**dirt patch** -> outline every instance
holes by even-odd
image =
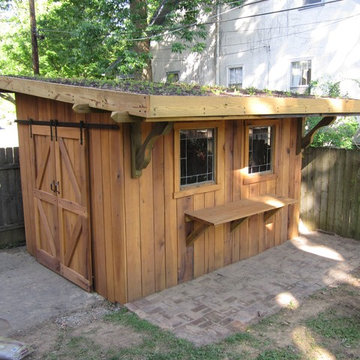
[[[47,323],[40,326],[29,330],[26,334],[21,336],[17,336],[18,340],[22,341],[30,345],[34,352],[29,357],[29,359],[36,359],[41,358],[45,355],[51,352],[51,350],[55,348],[62,331],[56,324],[51,323]]]
[[[142,335],[125,326],[112,324],[112,323],[101,321],[97,321],[99,322],[89,324],[87,326],[75,329],[72,333],[72,336],[82,336],[86,337],[97,344],[103,347],[107,348],[111,348],[117,350],[121,348],[133,346],[138,345],[142,343],[143,339]]]

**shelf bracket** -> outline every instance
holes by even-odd
[[[131,164],[132,178],[137,178],[141,176],[142,170],[146,168],[151,161],[151,157],[152,149],[157,139],[161,136],[168,134],[172,130],[173,126],[173,122],[160,122],[152,125],[152,129],[144,141],[142,143],[142,125],[140,121],[129,124],[131,127]]]
[[[206,231],[206,229],[211,225],[204,223],[198,223],[199,225],[187,236],[186,241],[186,246],[191,246],[196,239]],[[194,225],[195,227],[195,223],[194,221]]]
[[[264,221],[266,225],[268,223],[270,218],[275,215],[278,211],[282,209],[284,207],[281,207],[277,208],[264,212]]]
[[[238,228],[244,221],[248,219],[248,217],[246,217],[236,220],[232,221],[230,224],[230,232],[232,232]]]

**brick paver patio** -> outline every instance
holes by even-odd
[[[231,334],[245,329],[247,325],[254,322],[263,317],[274,313],[285,306],[296,306],[303,299],[319,289],[340,281],[345,281],[348,277],[348,273],[360,265],[360,241],[324,234],[316,231],[307,235],[303,235],[280,246],[268,250],[257,256],[241,261],[188,282],[125,305],[139,316],[164,329],[170,330],[180,337],[191,341],[198,345],[207,344],[221,339]]]

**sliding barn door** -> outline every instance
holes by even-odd
[[[91,246],[89,232],[89,218],[88,180],[87,155],[85,137],[80,142],[80,133],[79,129],[73,128],[58,128],[57,139],[55,143],[56,173],[58,205],[60,252],[60,273],[65,277],[88,291],[91,289],[92,270],[91,263]]]
[[[55,149],[54,142],[51,141],[49,128],[38,126],[32,126],[33,146],[33,156],[35,179],[35,186],[34,193],[36,238],[36,257],[39,262],[53,270],[58,272],[60,269],[60,252],[58,226],[58,219],[57,196],[55,192],[56,167],[55,164]]]
[[[43,126],[34,126],[33,130],[36,171],[36,186],[34,193],[36,206],[37,230],[37,257],[40,262],[86,290],[90,292],[92,284],[92,276],[91,255],[89,203],[87,156],[87,147],[85,135],[80,140],[80,129],[57,127],[56,134],[51,137],[49,127]]]

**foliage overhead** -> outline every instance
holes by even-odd
[[[353,139],[360,126],[358,121],[353,117],[339,117],[330,125],[319,129],[315,134],[311,146],[314,147],[330,147],[348,149],[354,149],[355,147]],[[347,95],[342,94],[340,88],[340,81],[333,81],[329,78],[325,79],[320,79],[311,82],[308,89],[308,93],[334,98],[344,97]],[[308,117],[306,121],[305,130],[307,131],[311,130],[323,117],[318,116]]]
[[[74,77],[112,77],[116,75],[129,76],[151,65],[150,40],[160,41],[166,38],[171,40],[173,51],[182,51],[186,50],[201,51],[204,47],[204,41],[207,35],[206,26],[203,22],[207,15],[214,14],[217,5],[229,3],[229,6],[239,6],[243,1],[220,0],[214,1],[206,0],[62,0],[40,0],[46,4],[41,12],[37,5],[37,21],[40,62],[40,72],[49,76]],[[6,35],[6,40],[1,40],[0,46],[5,57],[0,59],[0,64],[3,74],[7,73],[27,75],[31,75],[31,50],[29,21],[26,9],[28,4],[19,0],[0,0],[0,7],[8,10],[7,21],[11,23],[11,28]]]
[[[316,132],[311,146],[316,147],[331,147],[347,149],[354,149],[355,147],[353,140],[354,136],[359,128],[359,124],[357,120],[353,117],[343,118],[340,117],[335,120],[334,123],[329,126],[322,128]],[[310,117],[307,119],[306,126],[307,130],[312,129],[323,117]]]

